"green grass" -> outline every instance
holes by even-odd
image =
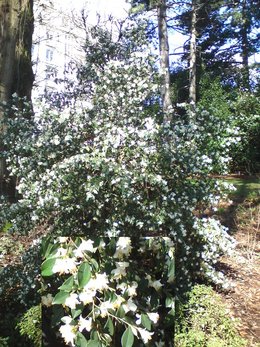
[[[176,324],[175,347],[242,347],[246,346],[246,340],[245,340],[239,336],[236,326],[237,322],[233,320],[228,316],[226,308],[220,297],[211,287],[204,285],[195,285],[189,295],[186,304],[180,306],[178,319]]]
[[[255,199],[260,197],[260,179],[252,177],[253,178],[235,178],[225,179],[226,182],[234,185],[234,186],[238,189],[230,194],[230,198],[232,199],[236,198],[237,199],[244,199],[242,200],[249,199]]]

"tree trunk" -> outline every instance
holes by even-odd
[[[172,108],[173,110],[170,95],[170,82],[169,59],[169,45],[168,41],[167,20],[167,11],[166,0],[158,0],[157,7],[158,28],[159,40],[160,63],[162,78],[161,94],[162,98],[163,109],[164,117],[164,121],[168,121],[171,120]]]
[[[30,101],[33,79],[33,75],[31,63],[32,34],[33,32],[33,0],[0,0],[0,45],[1,49],[0,56],[0,103],[10,101],[14,92],[19,97],[26,97]],[[0,158],[0,195],[6,195],[10,200],[14,200],[15,191],[14,182],[11,182],[6,171],[4,160]],[[0,108],[0,120],[3,119],[3,110]]]
[[[196,0],[192,0],[191,24],[191,33],[190,46],[189,77],[189,100],[191,107],[192,117],[195,117],[196,99],[196,39],[197,35],[196,28],[197,15]]]
[[[242,7],[242,21],[240,35],[241,33],[242,50],[241,55],[242,55],[243,75],[243,87],[248,90],[250,90],[250,80],[249,63],[248,58],[249,60],[249,42],[248,38],[249,26],[249,21],[247,15],[247,7],[246,0],[243,0]]]

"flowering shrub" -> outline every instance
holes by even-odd
[[[3,298],[9,297],[9,299],[16,304],[22,305],[26,308],[29,308],[33,305],[37,305],[40,300],[40,296],[38,292],[40,285],[40,263],[41,265],[39,243],[34,244],[21,256],[21,261],[17,264],[13,264],[9,266],[2,267],[0,273],[0,296]]]
[[[6,132],[3,137],[4,153],[10,173],[17,177],[19,200],[11,206],[1,202],[0,221],[3,228],[24,233],[43,223],[52,235],[72,238],[59,240],[52,245],[48,241],[43,246],[44,262],[42,266],[42,276],[51,278],[43,300],[54,314],[52,322],[66,342],[77,345],[84,344],[86,340],[108,344],[119,336],[123,345],[131,345],[138,339],[146,343],[152,337],[159,344],[161,334],[159,326],[172,326],[167,310],[172,308],[172,296],[167,275],[161,267],[157,278],[153,276],[157,266],[165,263],[166,252],[163,246],[158,260],[148,258],[150,262],[157,260],[154,266],[148,266],[145,274],[139,266],[143,259],[136,250],[143,249],[139,244],[140,237],[171,237],[175,245],[176,269],[176,285],[173,289],[179,294],[192,284],[193,280],[204,271],[210,279],[216,278],[213,266],[218,256],[233,244],[225,231],[215,220],[200,220],[200,215],[206,207],[216,205],[223,195],[221,187],[209,175],[214,169],[213,162],[223,155],[223,147],[213,145],[208,151],[204,145],[211,136],[216,136],[218,130],[209,116],[207,124],[203,124],[202,117],[189,122],[176,116],[168,123],[163,123],[157,81],[159,80],[153,58],[143,46],[132,51],[129,45],[126,54],[106,60],[104,65],[91,67],[95,78],[85,90],[85,100],[77,100],[68,107],[64,106],[60,108],[47,103],[36,107],[34,115],[29,113],[27,104],[21,112],[14,104],[5,121]],[[114,238],[127,237],[136,238],[134,251],[126,246],[124,254]],[[225,165],[228,152],[228,141],[226,141],[223,161]],[[166,312],[158,313],[161,308]],[[57,294],[55,288],[61,289]],[[60,326],[61,318],[64,324]]]
[[[132,239],[128,237],[87,239],[80,237],[73,238],[61,237],[53,241],[49,237],[43,242],[42,249],[44,261],[42,265],[42,274],[45,283],[42,303],[54,317],[53,325],[58,327],[58,333],[66,343],[75,346],[85,346],[86,342],[91,346],[103,346],[118,345],[130,347],[134,345],[134,341],[139,340],[146,344],[151,340],[155,341],[155,346],[161,346],[165,338],[163,334],[167,329],[173,330],[174,307],[174,243],[169,237]]]

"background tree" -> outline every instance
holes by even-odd
[[[33,79],[33,75],[31,63],[32,34],[33,32],[33,0],[0,0],[0,45],[1,49],[0,60],[0,103],[10,103],[12,96],[15,92],[18,97],[25,97],[30,101]],[[0,160],[0,194],[5,195],[10,199],[14,199],[15,195],[15,185],[14,181],[9,179],[5,167],[3,156]],[[3,117],[3,110],[0,108],[0,121]],[[4,151],[2,147],[1,152]]]

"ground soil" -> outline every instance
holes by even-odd
[[[227,224],[233,233],[237,243],[235,251],[232,256],[222,258],[220,265],[221,269],[227,276],[231,285],[231,290],[221,293],[222,298],[228,309],[231,317],[238,319],[238,328],[240,335],[248,341],[247,347],[253,347],[260,346],[260,259],[259,255],[260,247],[260,234],[259,230],[260,220],[260,209],[259,198],[252,201],[242,201],[236,200],[222,212],[223,223]]]

